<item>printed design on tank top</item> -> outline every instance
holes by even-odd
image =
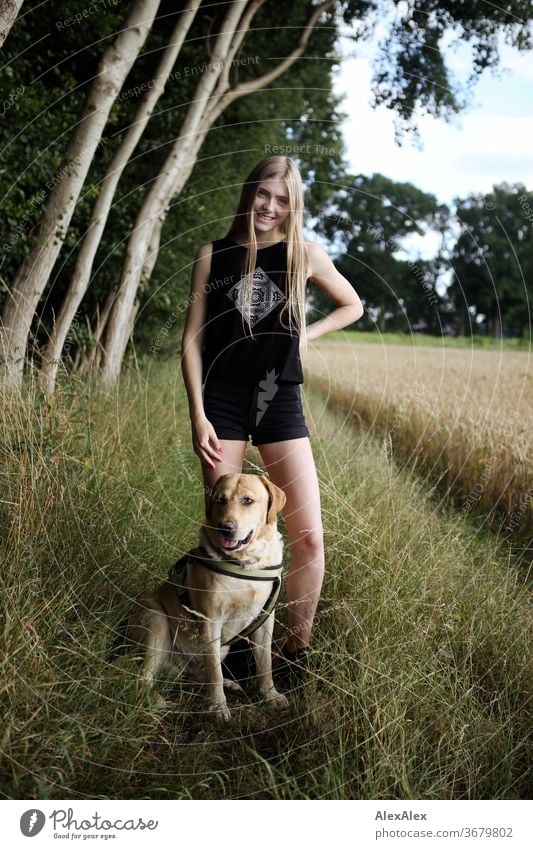
[[[250,326],[252,327],[271,312],[281,302],[285,300],[285,295],[263,269],[257,266],[253,275],[252,292],[250,311]],[[245,318],[246,276],[243,276],[226,294]]]

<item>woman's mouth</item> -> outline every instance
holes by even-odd
[[[265,215],[267,214],[257,213],[257,215],[261,220],[266,221],[271,221],[275,218],[273,216]]]

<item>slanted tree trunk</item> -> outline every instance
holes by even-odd
[[[157,69],[153,86],[148,90],[122,143],[113,158],[100,187],[100,192],[95,203],[89,226],[78,256],[72,278],[44,353],[40,376],[41,387],[49,398],[54,392],[57,371],[66,337],[72,322],[90,282],[95,256],[105,228],[118,182],[146,127],[157,102],[163,93],[170,74],[202,0],[189,0],[180,17]]]
[[[111,290],[108,294],[102,311],[97,304],[96,313],[96,319],[94,332],[92,332],[93,347],[80,362],[76,370],[80,374],[86,374],[93,368],[98,369],[100,365],[102,351],[101,340],[105,327],[115,296],[115,291]]]
[[[243,0],[233,0],[224,18],[221,30],[216,40],[214,51],[195,91],[189,109],[181,126],[179,135],[160,173],[154,182],[142,207],[127,245],[117,297],[107,324],[104,346],[105,354],[102,376],[108,382],[117,379],[129,337],[130,316],[149,248],[153,229],[172,193],[172,187],[178,176],[188,177],[197,153],[197,135],[203,115],[220,74],[220,67],[227,53],[243,11]],[[189,173],[185,176],[185,167]]]
[[[191,106],[175,143],[140,211],[128,243],[119,286],[119,291],[108,322],[104,344],[105,354],[102,375],[105,382],[115,381],[119,377],[122,360],[128,343],[127,328],[132,324],[128,316],[141,280],[146,281],[154,266],[159,246],[159,236],[171,202],[183,189],[193,169],[198,152],[211,126],[230,104],[241,97],[264,88],[288,69],[304,52],[312,32],[321,14],[336,5],[336,0],[328,0],[315,7],[295,49],[269,73],[231,89],[228,82],[231,62],[249,29],[253,17],[265,0],[253,0],[246,9],[239,24],[239,30],[234,32],[239,13],[233,4],[228,13],[209,62],[209,67],[196,89]],[[222,71],[213,71],[223,57],[224,61]]]
[[[15,386],[21,385],[26,347],[31,324],[40,298],[46,286],[66,235],[79,195],[114,101],[139,53],[151,27],[159,4],[159,0],[134,0],[123,29],[105,51],[100,62],[97,75],[90,90],[83,115],[70,140],[56,183],[49,196],[39,225],[36,243],[20,267],[6,298],[0,330],[0,357],[3,361],[2,371],[8,385]]]
[[[0,48],[3,45],[17,17],[24,0],[0,0]]]

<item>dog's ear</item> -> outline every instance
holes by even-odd
[[[276,522],[278,513],[282,510],[286,502],[286,496],[282,489],[277,486],[264,475],[259,475],[260,478],[267,490],[269,498],[267,516],[267,524]]]

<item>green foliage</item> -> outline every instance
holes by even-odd
[[[533,262],[532,238],[533,196],[522,184],[494,186],[491,193],[455,199],[452,210],[438,203],[434,195],[423,193],[411,184],[396,183],[378,174],[371,176],[347,177],[316,222],[316,229],[336,247],[335,265],[352,283],[365,304],[366,314],[359,326],[370,328],[377,322],[381,332],[393,330],[411,332],[421,326],[440,336],[453,330],[470,335],[484,331],[494,336],[527,337],[529,333]],[[429,260],[403,258],[404,240],[414,233],[421,235],[430,231],[440,235],[441,249]],[[331,311],[331,303],[316,288],[313,292],[313,304],[318,314]]]
[[[378,173],[369,177],[361,175],[346,178],[332,203],[317,220],[317,228],[340,251],[335,262],[339,270],[351,282],[364,301],[367,313],[366,322],[372,321],[372,315],[377,316],[381,331],[385,330],[386,318],[401,317],[400,327],[405,324],[404,314],[409,306],[416,311],[408,314],[412,323],[426,311],[431,318],[439,301],[434,286],[439,266],[419,261],[410,264],[402,258],[403,240],[413,234],[423,235],[431,230],[443,228],[448,210],[439,204],[434,196],[423,192],[411,184],[395,182]],[[314,301],[317,311],[329,311],[330,307],[321,292],[316,292]]]
[[[533,216],[533,194],[522,184],[509,185],[505,183],[494,187],[492,192],[485,195],[472,194],[465,199],[457,199],[457,216],[461,226],[461,232],[453,248],[451,260],[455,276],[449,291],[457,312],[463,315],[465,333],[469,334],[474,315],[484,318],[487,326],[494,336],[500,336],[503,324],[506,332],[519,337],[527,334],[530,326],[530,304],[533,297],[533,233],[531,223]]]
[[[24,9],[24,18],[15,23],[3,48],[5,64],[0,73],[0,88],[3,105],[3,119],[0,123],[0,146],[2,150],[2,165],[0,169],[0,193],[3,211],[0,239],[2,259],[1,273],[4,281],[10,281],[27,251],[39,222],[42,208],[60,170],[61,162],[73,128],[79,120],[90,83],[97,71],[98,62],[108,40],[119,27],[124,15],[124,8],[109,6],[104,13],[95,14],[79,23],[65,27],[64,22],[68,16],[63,3],[52,0],[45,7]],[[87,6],[79,2],[70,5],[68,12],[74,14]]]
[[[418,109],[435,116],[448,118],[466,106],[473,91],[473,83],[484,70],[496,68],[499,62],[498,42],[501,36],[510,44],[521,50],[528,50],[532,46],[530,24],[533,13],[533,5],[519,0],[499,5],[476,0],[445,0],[394,0],[396,12],[389,35],[383,40],[373,80],[375,104],[384,104],[398,115],[397,136],[399,142],[404,131],[416,133],[416,113]],[[451,34],[457,36],[457,42],[468,42],[472,49],[472,70],[463,92],[447,66],[443,47],[445,38]],[[390,3],[380,3],[383,12],[389,12]]]

